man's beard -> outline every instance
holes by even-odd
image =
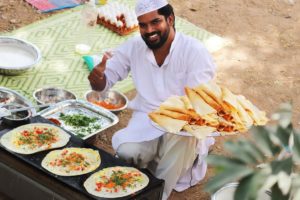
[[[143,39],[146,44],[149,48],[153,50],[156,49],[157,49],[163,46],[167,40],[170,32],[170,28],[169,27],[163,35],[162,35],[161,31],[151,32],[153,33],[147,33],[142,36]],[[159,41],[154,43],[153,43],[149,40],[150,36],[154,35],[157,34],[159,38]]]

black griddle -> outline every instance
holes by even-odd
[[[62,149],[68,147],[74,147],[89,148],[93,149],[98,150],[101,158],[101,163],[99,167],[94,171],[84,175],[74,176],[68,177],[64,176],[60,176],[53,174],[42,167],[41,163],[43,159],[51,150],[44,151],[29,155],[25,155],[16,153],[8,150],[1,145],[0,146],[3,149],[13,156],[19,159],[41,172],[46,174],[56,180],[63,183],[68,186],[77,191],[84,194],[92,199],[112,199],[110,198],[100,198],[92,195],[87,192],[83,186],[84,181],[92,174],[102,169],[107,167],[118,166],[132,166],[113,156],[105,151],[101,149],[86,143],[85,141],[74,135],[65,130],[63,130],[70,134],[70,140],[67,145],[57,149]],[[155,199],[160,199],[162,196],[164,181],[156,178],[146,169],[138,169],[149,177],[149,184],[143,189],[139,191],[134,194],[124,197],[120,198],[112,198],[118,200],[137,199],[152,200],[155,195]],[[30,119],[30,123],[44,123],[55,124],[40,116],[36,116]],[[13,129],[12,127],[9,127],[2,123],[0,126],[0,137],[7,132]]]

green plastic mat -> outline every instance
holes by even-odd
[[[36,45],[41,51],[42,55],[42,59],[35,67],[23,74],[16,76],[10,76],[0,75],[0,86],[6,87],[17,91],[32,99],[32,95],[33,91],[39,88],[52,86],[64,88],[75,93],[78,98],[82,99],[86,91],[90,90],[90,86],[87,77],[89,73],[87,67],[82,59],[82,55],[75,53],[75,47],[77,44],[84,43],[89,45],[93,48],[89,54],[101,54],[104,50],[111,49],[116,47],[135,34],[140,34],[136,32],[126,37],[118,35],[99,25],[93,28],[89,28],[83,25],[81,14],[81,6],[76,8],[35,23],[19,29],[8,35],[27,40]],[[176,17],[176,30],[185,33],[201,40],[205,45],[209,46],[212,41],[221,41],[219,37],[204,30],[199,28],[183,19]],[[130,77],[125,80],[116,84],[113,88],[122,92],[126,92],[135,88]],[[134,9],[135,0],[119,0],[120,2],[125,3]]]

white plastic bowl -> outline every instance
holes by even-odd
[[[39,49],[34,45],[24,40],[19,39],[12,37],[0,36],[0,74],[11,75],[17,75],[22,73],[33,67],[39,62],[41,58],[41,54]]]
[[[212,195],[211,200],[234,200],[234,195],[236,188],[237,190],[238,184],[239,183],[229,183],[224,186],[225,187],[220,188],[217,192]],[[271,200],[270,192],[266,191],[267,192],[263,192],[259,194],[258,193],[257,200]]]

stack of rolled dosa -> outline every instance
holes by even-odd
[[[217,85],[215,82],[211,82],[204,84],[202,84],[194,88],[185,87],[186,96],[172,96],[162,103],[158,109],[150,113],[149,114],[150,119],[162,127],[168,132],[173,133],[177,133],[183,130],[191,134],[200,139],[201,139],[209,135],[213,132],[218,132],[224,135],[233,134],[239,132],[245,132],[253,125],[264,125],[267,123],[268,119],[265,112],[261,111],[242,95],[235,95],[228,88]]]

